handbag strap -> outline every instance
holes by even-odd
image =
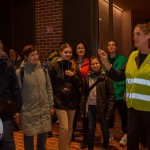
[[[90,92],[97,84],[100,80],[101,79],[97,79],[97,81],[90,87],[85,95],[85,98],[86,100]]]
[[[88,95],[89,93],[97,84],[100,80],[101,79],[97,79],[97,80],[88,90]]]

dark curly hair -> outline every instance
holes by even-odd
[[[90,57],[88,55],[88,50],[87,45],[83,42],[78,42],[75,46],[75,48],[73,50],[73,57],[75,60],[78,59],[78,54],[77,56],[76,50],[78,45],[81,44],[83,45],[85,49],[85,53],[84,58]]]

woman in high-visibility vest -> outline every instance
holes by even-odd
[[[107,56],[107,55],[104,51],[100,50],[98,52],[101,58],[102,62],[108,71],[108,77],[115,81],[120,81],[126,78],[126,101],[128,109],[128,129],[127,146],[128,150],[137,150],[139,149],[139,145],[141,142],[144,147],[147,146],[149,150],[150,148],[150,24],[137,24],[134,29],[133,36],[134,34],[134,40],[135,46],[139,49],[133,52],[132,52],[128,60],[126,67],[125,67],[118,71],[114,69],[108,61]]]

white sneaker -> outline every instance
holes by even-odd
[[[122,145],[123,147],[127,145],[127,134],[124,134],[122,138],[119,143],[121,147]]]
[[[112,142],[114,139],[114,135],[110,132],[109,142]]]

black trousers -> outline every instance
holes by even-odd
[[[46,148],[44,147],[46,147],[47,133],[41,133],[43,134],[38,134],[37,137],[37,142],[36,149],[39,150],[46,150]],[[26,136],[24,133],[24,144],[25,150],[34,150],[34,136]]]
[[[115,101],[115,106],[112,117],[109,119],[109,128],[113,128],[114,127],[115,115],[115,110],[117,107],[120,116],[121,118],[121,125],[123,133],[127,133],[127,109],[126,102],[123,100],[119,100],[121,101]]]
[[[145,147],[148,146],[148,150],[150,150],[150,112],[143,111],[132,109],[134,108],[129,108],[128,111],[128,132],[127,149],[130,150],[138,150],[139,148],[139,144],[142,143]]]
[[[82,118],[82,123],[83,137],[83,141],[86,142],[87,142],[88,128],[88,118],[86,117],[87,118]]]

